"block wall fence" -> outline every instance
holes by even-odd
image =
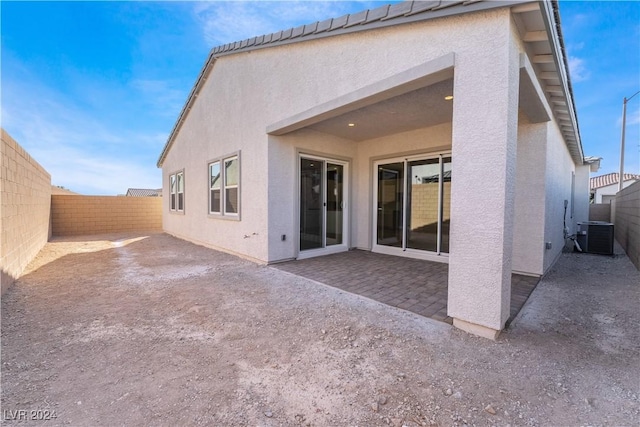
[[[50,174],[24,150],[3,128],[1,134],[0,218],[0,248],[1,290],[2,294],[21,275],[27,265],[37,254],[50,238],[51,234],[50,220],[51,180]]]
[[[53,235],[58,236],[86,235],[133,231],[162,231],[162,197],[89,196],[78,195],[51,195],[51,212]]]
[[[599,221],[612,222],[612,208],[610,202],[605,204],[589,204],[589,221]]]
[[[640,269],[640,180],[617,193],[615,201],[615,218],[614,227],[616,239],[624,249],[629,258],[639,271]]]
[[[411,193],[411,225],[413,229],[437,223],[438,217],[438,209],[439,183],[416,184],[412,184]],[[443,221],[450,220],[450,210],[451,182],[443,182],[443,189],[444,193],[443,202]]]

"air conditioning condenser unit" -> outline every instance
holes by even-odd
[[[578,222],[578,230],[576,238],[578,243],[584,252],[596,254],[613,255],[614,251],[614,224],[600,221]]]

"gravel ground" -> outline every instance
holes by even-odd
[[[392,426],[533,425],[571,426],[586,425],[636,426],[640,424],[640,329],[639,325],[640,275],[623,254],[611,257],[566,253],[538,286],[516,321],[496,342],[471,336],[450,326],[268,267],[262,266],[160,234],[140,237],[117,235],[51,241],[28,268],[28,272],[2,297],[2,420],[4,425],[123,425]]]

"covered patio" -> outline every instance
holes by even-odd
[[[272,265],[276,268],[356,294],[433,319],[451,324],[453,319],[447,315],[448,264],[388,255],[359,250],[353,250],[348,252]],[[513,274],[511,280],[510,316],[505,326],[510,324],[521,309],[538,282],[540,278]]]

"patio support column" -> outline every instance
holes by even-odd
[[[453,165],[448,296],[448,313],[453,319],[454,326],[480,336],[495,339],[509,318],[512,264],[514,194],[515,190],[518,115],[519,55],[511,23],[496,30],[491,43],[485,43],[456,56],[454,91],[452,146]]]

